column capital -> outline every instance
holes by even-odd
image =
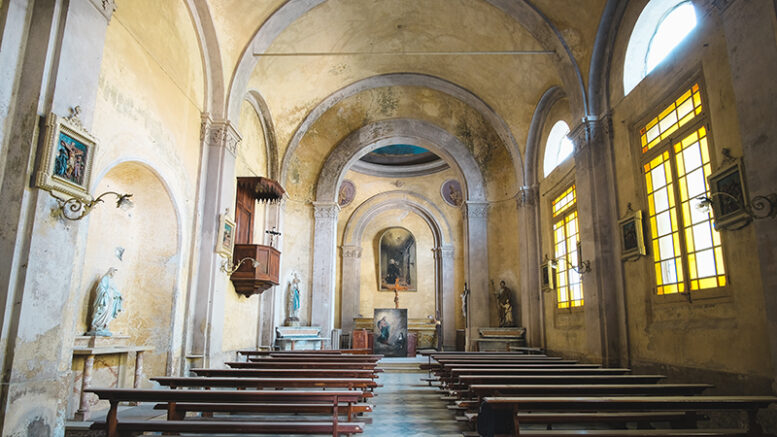
[[[487,218],[489,205],[488,202],[482,201],[465,201],[464,206],[465,215],[468,219],[477,218]]]
[[[706,0],[706,4],[704,6],[707,12],[712,13],[712,12],[722,14],[736,1],[734,0]]]
[[[612,132],[612,118],[608,113],[598,117],[594,116],[589,116],[582,119],[580,123],[571,130],[568,136],[575,146],[575,155],[587,149],[588,146],[595,143],[600,143],[611,136]]]
[[[109,23],[113,14],[116,9],[116,4],[115,0],[90,0],[94,6],[105,18],[107,23]]]
[[[209,113],[203,113],[201,117],[201,132],[200,139],[204,145],[214,147],[222,147],[229,151],[234,156],[236,156],[238,146],[242,138],[233,124],[228,120],[213,120]]]
[[[340,210],[339,204],[335,202],[323,202],[315,201],[312,202],[314,209],[314,216],[316,219],[327,218],[336,219],[338,214]]]
[[[360,246],[352,245],[346,245],[342,246],[341,245],[342,255],[345,258],[360,258],[362,253],[362,249]]]
[[[519,190],[515,197],[517,206],[519,209],[523,207],[531,207],[535,206],[538,202],[539,198],[539,191],[537,185],[533,186],[522,186]]]

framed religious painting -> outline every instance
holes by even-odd
[[[556,289],[556,283],[557,265],[555,261],[551,260],[547,260],[540,266],[541,285],[542,291],[548,292],[552,291]]]
[[[750,217],[747,212],[749,207],[749,200],[743,176],[743,169],[741,159],[736,159],[711,174],[707,178],[710,193],[709,198],[706,202],[711,204],[716,229],[737,229],[750,222]]]
[[[642,219],[642,210],[632,211],[619,221],[621,249],[621,260],[628,260],[638,258],[646,254],[646,250],[644,242],[644,237]]]
[[[216,252],[228,258],[232,257],[233,250],[235,239],[236,226],[234,221],[226,214],[222,214],[220,217],[219,232],[217,242]]]
[[[93,161],[97,146],[96,139],[83,128],[78,117],[79,109],[75,108],[70,116],[63,118],[51,112],[46,119],[46,128],[38,170],[35,179],[35,186],[54,193],[58,193],[88,202],[92,200],[89,191]]]
[[[398,227],[393,227],[384,231],[380,236],[378,270],[380,276],[378,282],[380,291],[417,291],[416,252],[416,242],[413,234],[406,229]]]

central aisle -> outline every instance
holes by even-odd
[[[437,387],[431,387],[420,379],[427,375],[418,368],[414,369],[410,366],[405,365],[400,369],[391,364],[408,363],[390,358],[381,361],[379,365],[387,371],[380,376],[378,382],[384,386],[376,390],[377,396],[370,401],[374,406],[374,411],[368,417],[372,418],[372,423],[365,426],[365,431],[361,436],[378,437],[425,437],[430,436],[461,437],[461,433],[467,429],[456,422],[453,412],[446,408],[446,404],[442,401]]]

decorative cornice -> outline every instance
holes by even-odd
[[[342,253],[343,258],[360,258],[362,253],[362,249],[360,246],[349,245],[341,247]]]
[[[489,205],[487,202],[480,202],[466,201],[464,205],[465,205],[465,211],[466,217],[470,219],[475,218],[487,218]]]
[[[112,16],[116,9],[116,4],[115,0],[91,0],[91,2],[95,7],[105,18],[108,23],[110,22]]]
[[[539,192],[537,186],[522,186],[516,195],[516,203],[518,208],[527,207],[532,207],[537,204],[539,196]]]
[[[235,128],[230,121],[226,120],[215,121],[211,119],[210,114],[203,113],[201,119],[201,132],[200,139],[204,145],[212,147],[222,147],[229,151],[234,156],[236,156],[239,143],[242,139],[239,133]]]
[[[314,210],[314,216],[316,219],[327,218],[332,219],[336,219],[340,210],[339,204],[331,202],[313,202]]]

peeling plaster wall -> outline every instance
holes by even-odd
[[[765,320],[763,291],[753,225],[738,231],[722,231],[721,235],[728,286],[722,289],[695,293],[691,304],[682,296],[655,296],[652,253],[634,262],[624,263],[624,271],[631,360],[636,368],[659,369],[685,378],[692,377],[714,383],[723,389],[730,387],[738,392],[768,393],[772,367]],[[742,156],[742,148],[727,50],[718,12],[712,9],[702,18],[696,31],[661,65],[624,98],[622,85],[624,53],[630,30],[640,11],[639,4],[627,10],[614,54],[611,87],[618,203],[621,215],[629,202],[637,209],[648,210],[643,176],[639,170],[641,160],[638,133],[640,121],[660,111],[696,77],[700,78],[709,117],[710,147],[713,171],[721,163],[723,147],[730,149],[733,156]]]

